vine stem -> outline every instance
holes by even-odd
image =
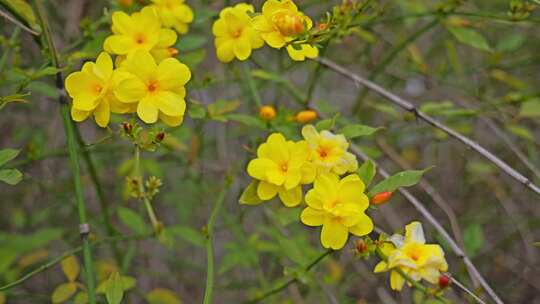
[[[134,164],[135,165],[134,172],[135,176],[138,180],[138,185],[140,194],[142,195],[142,199],[151,222],[153,229],[156,234],[159,234],[161,226],[156,216],[153,208],[150,201],[146,195],[145,196],[145,191],[144,187],[142,174],[140,168],[140,148],[137,144],[135,147]]]
[[[540,196],[540,188],[530,180],[512,167],[482,146],[473,140],[461,134],[440,122],[434,118],[424,113],[417,108],[409,101],[393,93],[381,86],[352,72],[341,66],[325,58],[317,58],[316,61],[339,74],[344,76],[357,84],[364,86],[368,89],[375,92],[394,104],[411,113],[417,118],[436,128],[441,130],[450,136],[458,140],[484,157],[495,165],[510,177],[518,181]]]
[[[252,76],[250,67],[249,66],[249,62],[245,62],[242,66],[242,73],[248,85],[251,94],[256,104],[259,108],[262,107],[262,101],[254,80]]]
[[[206,248],[207,254],[207,273],[205,290],[203,302],[204,304],[208,304],[212,303],[213,292],[214,284],[214,249],[213,245],[214,229],[215,222],[218,215],[225,199],[225,194],[228,186],[224,186],[218,196],[218,198],[206,226],[207,230]]]
[[[84,200],[80,175],[80,169],[78,153],[78,149],[74,133],[74,127],[70,117],[70,111],[64,87],[62,74],[59,70],[56,74],[56,85],[59,95],[60,111],[63,119],[64,131],[67,139],[68,151],[73,178],[75,193],[75,198],[77,206],[80,224],[79,229],[82,241],[82,248],[86,279],[88,296],[88,303],[92,304],[96,304],[95,286],[91,248],[90,242],[88,238],[90,229],[87,220],[85,200]],[[33,0],[34,9],[42,30],[42,44],[46,42],[53,66],[60,70],[57,53],[50,32],[47,21],[43,14],[45,11],[40,0]]]
[[[23,283],[29,279],[42,272],[53,267],[59,263],[67,257],[71,255],[77,254],[83,250],[82,245],[77,247],[66,251],[59,256],[33,270],[15,281],[3,286],[0,286],[0,291],[8,290]],[[149,236],[144,234],[139,234],[137,235],[125,236],[121,235],[121,236],[108,237],[97,241],[92,244],[95,248],[103,245],[107,243],[138,239],[143,239]]]
[[[250,304],[257,303],[265,299],[270,296],[275,294],[279,292],[298,281],[298,277],[294,277],[281,284],[267,291],[262,294],[242,303],[246,304]],[[320,255],[309,264],[303,271],[308,272],[326,257],[334,252],[333,250],[329,249]]]

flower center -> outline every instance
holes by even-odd
[[[158,89],[158,83],[155,81],[150,81],[147,86],[148,91],[151,93],[155,93]]]
[[[283,36],[294,36],[299,34],[304,31],[304,24],[302,18],[299,14],[292,12],[287,11],[283,12],[279,12],[275,14],[272,19]]]
[[[145,37],[144,35],[139,33],[135,35],[135,43],[140,45],[144,43],[145,43]]]
[[[319,147],[317,151],[317,152],[321,158],[325,158],[328,157],[329,152],[328,149],[321,147]]]
[[[95,86],[94,89],[98,94],[102,92],[103,88],[102,86],[98,84],[98,85]]]
[[[238,38],[240,37],[242,33],[242,29],[238,29],[234,30],[231,34],[234,38]]]
[[[280,168],[283,173],[286,173],[288,170],[288,165],[289,164],[285,163],[281,165]]]

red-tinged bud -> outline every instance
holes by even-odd
[[[162,142],[165,137],[165,133],[163,132],[158,132],[155,137],[155,142],[158,143]]]
[[[172,47],[168,47],[170,48],[167,48],[167,50],[170,56],[173,57],[179,54],[179,52],[176,48]]]
[[[324,30],[326,30],[328,28],[328,24],[326,23],[320,23],[317,25],[317,29],[321,31]]]
[[[439,278],[439,282],[438,282],[440,290],[441,289],[443,289],[449,286],[451,282],[451,280],[448,275],[442,274],[441,274]]]
[[[366,245],[365,241],[360,239],[361,240],[357,240],[356,244],[356,248],[357,252],[361,254],[367,252],[368,248],[367,243]]]
[[[371,198],[371,202],[370,203],[374,205],[379,205],[384,203],[391,199],[393,192],[385,191],[387,192],[382,192],[375,195]]]
[[[131,134],[133,131],[133,125],[131,123],[126,122],[122,123],[122,125],[123,129],[126,134]]]

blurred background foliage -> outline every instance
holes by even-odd
[[[143,204],[127,195],[126,178],[133,166],[131,143],[116,134],[124,118],[112,116],[111,130],[98,128],[90,121],[77,125],[96,168],[92,169],[82,160],[84,190],[89,209],[92,238],[101,239],[107,235],[101,195],[116,233],[143,236],[115,242],[116,251],[107,243],[94,247],[98,287],[117,270],[124,275],[116,280],[126,280],[126,303],[199,303],[203,297],[206,268],[205,225],[225,179],[232,180],[215,230],[216,270],[215,303],[237,303],[257,295],[292,276],[299,281],[264,301],[270,303],[427,303],[421,295],[407,290],[399,294],[389,291],[387,276],[371,274],[375,261],[356,258],[352,240],[345,249],[326,258],[312,273],[303,271],[309,262],[324,252],[314,231],[298,222],[299,210],[286,208],[273,201],[260,208],[238,205],[238,198],[249,180],[244,168],[271,127],[297,140],[302,124],[294,119],[297,112],[311,108],[334,120],[321,123],[343,126],[357,123],[384,128],[369,136],[352,139],[390,172],[436,166],[425,174],[423,184],[410,189],[464,248],[486,278],[507,303],[540,303],[539,251],[534,242],[539,240],[540,212],[538,196],[505,175],[485,159],[442,132],[427,125],[378,96],[311,61],[293,63],[286,54],[265,48],[255,52],[248,62],[223,64],[216,60],[210,26],[221,8],[236,2],[188,0],[196,15],[188,33],[177,40],[178,58],[192,69],[193,77],[188,86],[188,114],[182,127],[168,129],[160,125],[151,128],[150,132],[166,131],[165,139],[154,153],[142,153],[142,173],[160,178],[163,185],[152,204],[167,233],[165,238],[153,239]],[[538,28],[540,21],[535,1],[502,0],[462,1],[396,0],[392,1],[368,1],[365,10],[323,46],[320,54],[413,101],[421,110],[482,144],[534,181],[540,184],[539,123],[540,112]],[[8,283],[79,245],[78,220],[57,100],[58,94],[51,77],[57,72],[35,42],[36,38],[6,19],[0,17],[0,149],[0,163],[0,286]],[[64,74],[78,69],[83,61],[95,59],[109,30],[111,12],[118,9],[131,12],[141,8],[139,1],[69,1],[44,1]],[[49,303],[61,284],[61,296],[82,293],[78,283],[80,257],[58,264],[0,295],[0,302],[15,303]],[[424,219],[399,195],[370,215],[387,231],[397,231],[412,219]],[[324,20],[325,13],[342,2],[310,0],[296,2],[313,20]],[[474,286],[461,260],[446,249],[451,272],[469,286]],[[255,90],[263,102],[277,108],[278,116],[269,123],[260,119]],[[4,8],[15,5],[30,25],[36,24],[32,13],[24,10],[24,1],[1,0],[2,12],[11,13]],[[444,240],[426,223],[427,238],[446,246]],[[459,303],[473,301],[460,293],[450,291],[450,298]],[[72,296],[66,302],[84,303],[83,295]],[[95,178],[100,182],[102,193],[96,192]],[[252,2],[259,9],[261,0]]]

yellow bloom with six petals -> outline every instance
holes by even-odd
[[[369,198],[364,194],[365,186],[357,174],[349,175],[341,179],[337,176],[333,174],[324,174],[316,178],[314,184],[314,188],[307,192],[305,200],[308,206],[301,212],[301,221],[308,226],[322,226],[320,238],[323,247],[337,250],[342,248],[345,244],[348,238],[349,233],[359,236],[363,236],[369,234],[373,229],[373,221],[365,214],[365,210],[369,207]]]
[[[232,7],[227,7],[222,10],[219,15],[219,19],[214,22],[212,29],[215,39],[214,43],[216,48],[216,54],[219,60],[223,62],[229,62],[236,58],[239,60],[245,60],[251,55],[252,49],[261,48],[264,43],[259,34],[251,25],[252,20],[248,13],[254,11],[253,6],[244,3],[240,3]]]
[[[121,55],[125,56],[139,50],[151,52],[165,49],[171,46],[176,42],[177,36],[173,30],[169,29],[165,29],[161,27],[161,23],[155,11],[152,7],[145,7],[139,12],[135,12],[130,16],[123,12],[115,12],[112,16],[112,30],[113,34],[105,39],[104,44],[104,50],[111,54]]]
[[[184,86],[191,79],[191,73],[188,67],[173,57],[165,59],[158,64],[148,52],[142,51],[138,51],[127,58],[126,63],[122,68],[133,74],[133,77],[121,81],[115,93],[119,100],[128,104],[137,103],[137,113],[140,119],[147,123],[155,123],[159,118],[166,124],[170,126],[177,126],[182,123],[186,105],[185,99],[186,91]]]
[[[309,145],[312,152],[312,161],[316,166],[319,174],[330,172],[340,175],[350,172],[355,172],[358,168],[358,163],[356,157],[351,153],[347,151],[349,144],[344,136],[340,134],[336,135],[326,130],[318,132],[313,125],[307,125],[302,128],[302,135]]]
[[[188,29],[188,25],[193,21],[194,15],[192,9],[186,4],[184,0],[151,0],[154,4],[151,6],[155,9],[157,14],[162,22],[163,26],[170,28],[174,28],[178,33],[183,34],[187,33]]]
[[[436,244],[425,244],[425,238],[421,223],[415,221],[407,225],[405,236],[395,234],[390,239],[392,246],[383,252],[387,256],[387,260],[379,262],[374,269],[375,273],[391,271],[390,278],[391,289],[400,291],[405,283],[405,280],[402,275],[393,269],[399,268],[414,281],[418,281],[423,279],[433,284],[437,284],[441,273],[448,271],[448,266],[444,256],[444,252],[440,246]]]
[[[294,46],[290,43],[296,39],[298,35],[312,28],[312,20],[307,16],[300,12],[295,4],[292,0],[267,0],[262,7],[262,14],[253,18],[253,24],[256,30],[260,32],[262,37],[267,44],[274,48],[281,48],[287,45],[287,50],[290,56],[293,60],[302,61],[306,58],[316,58],[318,55],[318,49],[314,46],[304,43],[297,44]]]
[[[315,169],[309,161],[309,153],[306,142],[302,141],[298,142],[287,141],[283,135],[279,133],[273,133],[268,138],[266,142],[260,145],[257,151],[257,158],[250,161],[247,170],[248,174],[259,181],[257,188],[257,195],[263,201],[273,199],[277,194],[285,206],[290,207],[294,207],[301,203],[302,199],[302,184],[312,183],[315,177]]]
[[[113,65],[112,60],[109,54],[102,52],[98,57],[95,63],[91,62],[85,63],[80,71],[70,74],[66,79],[65,83],[66,91],[73,100],[73,104],[71,110],[72,119],[79,122],[86,119],[93,113],[96,123],[101,127],[106,127],[110,119],[110,112],[119,113],[133,112],[133,107],[118,100],[113,93],[119,82],[130,75],[117,71],[113,71]]]

